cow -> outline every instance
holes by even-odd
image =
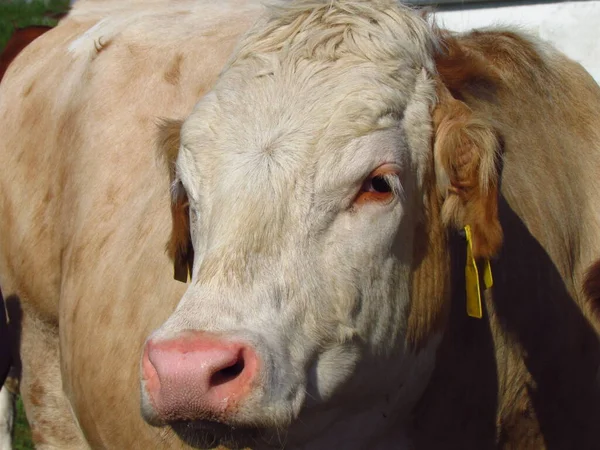
[[[585,272],[600,252],[597,189],[600,160],[600,88],[583,68],[543,42],[514,29],[492,29],[456,35],[439,30],[427,15],[392,0],[296,0],[266,7],[253,0],[107,3],[80,1],[63,23],[32,43],[12,64],[0,89],[0,164],[5,170],[0,189],[0,283],[7,299],[21,305],[22,394],[37,448],[276,448],[592,448],[599,439],[598,326],[582,288]]]

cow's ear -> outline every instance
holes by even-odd
[[[191,277],[194,254],[190,230],[189,203],[187,194],[181,182],[178,178],[176,170],[176,161],[180,145],[180,134],[183,121],[177,120],[162,120],[159,124],[157,144],[157,151],[160,158],[167,164],[171,186],[171,204],[172,226],[170,238],[167,244],[167,252],[174,265],[174,279],[185,283]]]
[[[434,155],[437,186],[443,198],[442,211],[442,220],[445,225],[461,229],[468,225],[471,229],[473,256],[477,259],[488,259],[496,255],[501,246],[503,235],[498,216],[498,168],[499,142],[496,134],[490,123],[472,111],[467,104],[453,97],[444,83],[440,79],[437,84],[437,92],[438,102],[433,112],[434,136]]]
[[[501,77],[487,61],[464,41],[438,29],[440,40],[440,50],[435,57],[437,72],[436,79],[437,103],[433,113],[435,170],[438,189],[443,197],[442,220],[445,225],[461,229],[469,224],[471,230],[473,256],[477,259],[488,259],[497,254],[501,247],[503,235],[498,216],[498,198],[499,182],[498,165],[500,149],[498,136],[488,119],[471,109],[467,103],[492,101],[501,83]]]

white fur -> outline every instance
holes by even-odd
[[[4,385],[0,390],[0,450],[12,450],[12,435],[15,413],[15,401],[14,396]]]
[[[421,215],[424,169],[430,163],[431,109],[434,99],[432,48],[437,45],[427,24],[410,10],[394,1],[370,1],[297,2],[275,10],[243,39],[214,90],[202,99],[184,125],[177,170],[190,199],[195,255],[193,281],[172,317],[152,335],[155,340],[171,338],[186,329],[204,330],[251,342],[263,360],[263,384],[244,402],[232,420],[286,428],[286,448],[391,448],[405,441],[403,428],[397,424],[407,415],[427,383],[440,337],[432,335],[425,348],[415,354],[404,342],[409,304],[414,232]],[[395,198],[388,204],[352,204],[364,181],[373,170],[390,162],[400,168]]]

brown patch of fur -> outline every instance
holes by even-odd
[[[475,31],[466,38],[459,41],[455,39],[446,39],[447,44],[456,52],[461,52],[464,56],[460,62],[472,66],[476,63],[480,77],[489,80],[495,77],[495,83],[512,76],[529,78],[535,77],[537,72],[542,71],[546,72],[546,65],[541,56],[532,44],[516,33],[508,31],[485,32]],[[493,61],[493,69],[488,63]]]
[[[98,323],[103,327],[107,327],[110,325],[113,315],[112,308],[106,306],[102,308],[98,317]]]
[[[36,84],[35,80],[34,82],[33,80],[25,89],[23,92],[23,97],[25,97],[29,96],[32,92]]]
[[[181,67],[183,60],[183,54],[178,53],[173,60],[170,65],[170,66],[163,76],[166,82],[175,86],[179,83],[180,78],[181,74]]]
[[[449,179],[450,186],[447,187],[447,195],[442,208],[442,219],[445,224],[454,226],[460,229],[467,225],[471,226],[473,238],[473,254],[475,258],[491,258],[499,251],[502,241],[502,231],[498,218],[497,202],[498,190],[498,177],[496,165],[499,146],[494,130],[481,118],[477,117],[466,104],[454,98],[443,85],[438,84],[439,101],[433,113],[433,119],[435,131],[434,153],[437,166],[443,170]]]
[[[468,47],[464,46],[459,40],[454,38],[447,32],[439,30],[443,51],[435,55],[435,59],[438,75],[445,86],[454,97],[461,98],[463,92],[467,91],[480,93],[484,90],[488,90],[488,94],[493,94],[500,79],[499,73],[479,54]]]
[[[37,445],[42,445],[47,443],[45,439],[44,440],[44,435],[43,431],[42,431],[35,426],[31,426],[31,433],[32,441]]]
[[[175,163],[180,145],[180,132],[183,121],[175,120],[163,120],[159,125],[159,131],[157,141],[157,152],[168,164],[171,184],[176,183],[172,188],[172,201],[171,205],[172,223],[171,237],[167,245],[167,253],[174,263],[174,278],[185,283],[191,274],[194,256],[190,233],[189,212],[189,202],[183,186],[176,179]]]
[[[34,378],[31,383],[29,390],[29,399],[32,405],[39,406],[43,405],[43,400],[45,393],[43,386],[38,379]]]

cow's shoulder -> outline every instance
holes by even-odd
[[[7,274],[37,274],[34,281],[25,278],[10,280],[10,288],[17,286],[21,295],[31,300],[42,315],[56,322],[61,272],[78,258],[65,247],[76,231],[97,251],[98,244],[81,223],[91,219],[101,222],[109,200],[121,206],[148,177],[163,175],[155,171],[153,148],[160,118],[184,118],[214,82],[237,42],[239,35],[253,23],[263,7],[258,1],[232,1],[218,3],[183,1],[174,5],[159,1],[144,6],[133,2],[109,8],[101,2],[83,1],[57,26],[27,46],[12,63],[0,86],[0,164],[5,174],[0,181],[3,200],[0,204],[2,217],[8,218],[0,226],[0,236],[20,236],[2,243],[1,272]],[[116,226],[120,216],[112,213],[115,223],[104,226]],[[82,188],[92,182],[97,190]]]

